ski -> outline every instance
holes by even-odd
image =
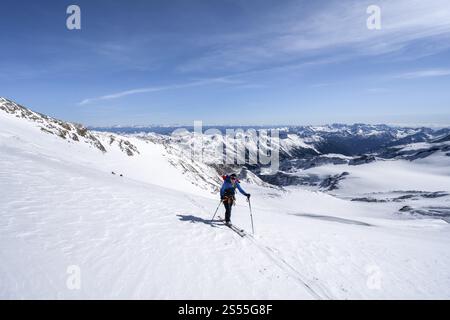
[[[244,229],[241,229],[237,227],[232,224],[228,225],[225,223],[223,224],[238,234],[239,236],[244,237],[245,237],[246,234]],[[224,219],[222,217],[218,216],[218,217],[220,221],[224,221]]]
[[[242,237],[245,237],[246,234],[244,230],[242,229],[240,229],[233,225],[225,225]]]

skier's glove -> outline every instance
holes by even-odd
[[[246,195],[247,199],[250,199],[251,195],[249,194]]]

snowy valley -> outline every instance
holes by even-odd
[[[65,122],[34,112],[7,99],[0,97],[0,260],[0,298],[75,299],[144,299],[417,299],[450,299],[450,226],[450,129],[404,128],[381,125],[341,125],[290,127],[280,128],[280,171],[267,175],[263,166],[218,166],[209,161],[191,161],[184,152],[196,138],[212,149],[222,136],[192,135],[171,136],[153,132],[117,132],[90,130],[81,125]],[[232,218],[234,224],[246,230],[247,235],[243,238],[222,225],[209,222],[219,202],[220,175],[231,171],[239,173],[243,188],[251,194],[255,231],[252,236],[248,204],[243,196],[238,195]],[[70,289],[67,284],[71,265],[80,269],[80,289]]]

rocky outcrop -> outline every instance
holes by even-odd
[[[362,155],[362,156],[355,158],[354,158],[349,161],[349,165],[359,165],[366,164],[377,160],[376,159],[374,156],[368,155]]]
[[[66,140],[77,142],[83,141],[93,146],[102,152],[106,152],[105,148],[98,138],[94,136],[91,132],[81,125],[62,121],[30,110],[25,107],[18,104],[5,98],[0,98],[0,109],[18,118],[24,119],[34,123],[39,127],[42,132],[54,135]]]
[[[346,178],[349,174],[348,172],[341,172],[343,173],[337,175],[331,176],[322,181],[321,185],[320,183],[320,188],[328,191],[335,190],[339,188],[339,182]]]
[[[84,142],[105,153],[107,152],[103,139],[103,134],[92,132],[82,125],[75,123],[65,122],[31,110],[5,98],[0,98],[0,110],[19,118],[32,122],[44,133],[54,135],[62,139],[72,142],[79,143]],[[138,149],[129,141],[114,135],[109,135],[109,144],[112,145],[116,143],[121,151],[130,156],[132,156],[139,153]]]
[[[303,185],[318,185],[321,180],[318,176],[314,175],[309,175],[301,176],[287,173],[280,171],[275,174],[269,175],[260,175],[260,178],[264,181],[270,184],[278,186]]]
[[[439,218],[447,222],[448,223],[450,223],[450,207],[438,206],[423,207],[419,208],[414,208],[409,206],[405,206],[400,209],[399,210],[400,213],[408,213],[414,216],[419,217],[424,217]]]

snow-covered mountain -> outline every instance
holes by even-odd
[[[294,163],[289,171],[282,168],[277,176],[280,181],[269,184],[263,168],[239,166],[225,167],[204,161],[191,161],[184,152],[193,139],[212,141],[213,137],[185,135],[175,137],[152,133],[135,135],[93,131],[34,112],[3,97],[0,101],[0,255],[0,298],[95,298],[270,299],[427,298],[450,299],[449,241],[450,165],[446,132],[431,131],[425,141],[409,142],[405,138],[421,129],[400,129],[393,139],[401,142],[376,148],[367,153],[348,154],[325,152],[320,144],[332,126],[312,127],[310,136],[295,130],[281,137],[280,145],[286,161]],[[248,233],[244,238],[222,225],[209,221],[218,205],[217,189],[220,184],[220,175],[228,170],[240,171],[243,189],[251,193],[255,233],[252,237],[248,203],[238,195],[231,219]],[[322,163],[305,167],[301,155],[309,152],[310,160],[324,159]],[[70,285],[74,268],[80,272],[79,289]],[[296,180],[291,183],[280,183],[283,178]],[[343,127],[335,133],[344,137]],[[356,135],[365,135],[356,129]]]
[[[386,148],[416,143],[425,142],[432,143],[430,142],[450,136],[450,128],[444,128],[436,129],[421,127],[417,128],[382,125],[355,124],[351,125],[341,124],[331,124],[333,125],[313,126],[265,127],[256,127],[256,130],[265,129],[267,130],[274,129],[278,130],[280,134],[280,150],[282,157],[288,158],[298,156],[338,154],[351,157],[369,153],[382,153]],[[169,135],[179,127],[154,127],[114,127],[92,128],[99,131],[114,132],[128,135],[141,133],[140,134],[151,132],[165,135]],[[208,130],[212,128],[219,131],[223,136],[227,129],[234,129],[238,128],[245,131],[251,127],[233,127],[223,126],[215,127],[205,126],[203,130]],[[219,135],[208,135],[202,139],[215,140]],[[192,131],[194,127],[187,127],[187,131]]]
[[[202,162],[212,165],[218,173],[233,170],[238,172],[244,168],[263,181],[256,181],[260,185],[267,184],[279,187],[298,185],[327,186],[337,175],[324,176],[310,175],[308,169],[329,165],[346,165],[355,166],[367,164],[375,161],[398,160],[404,159],[410,161],[426,158],[434,154],[450,155],[450,128],[438,129],[421,128],[393,127],[385,125],[369,125],[361,124],[349,125],[333,124],[335,125],[270,128],[264,128],[263,130],[275,129],[279,131],[279,138],[272,149],[276,147],[279,151],[280,166],[277,172],[268,173],[263,165],[228,166],[215,164],[218,156],[225,159],[225,152],[230,152],[233,159],[240,159],[243,164],[248,155],[236,151],[245,149],[251,151],[257,150],[259,142],[250,136],[239,132],[234,136],[225,136],[226,127],[219,127],[218,133],[210,134],[206,133],[202,135],[195,133],[189,128],[184,131],[178,132],[179,128],[171,128],[171,131],[178,130],[176,135],[170,135],[168,130],[164,127],[163,134],[152,132],[133,133],[132,128],[127,128],[126,136],[147,140],[155,141],[163,144],[181,159],[189,157],[194,145],[201,145],[204,149]],[[339,188],[339,184],[333,183],[332,189]],[[338,175],[339,179],[344,178],[341,171]],[[147,128],[151,130],[160,131],[154,128]]]

